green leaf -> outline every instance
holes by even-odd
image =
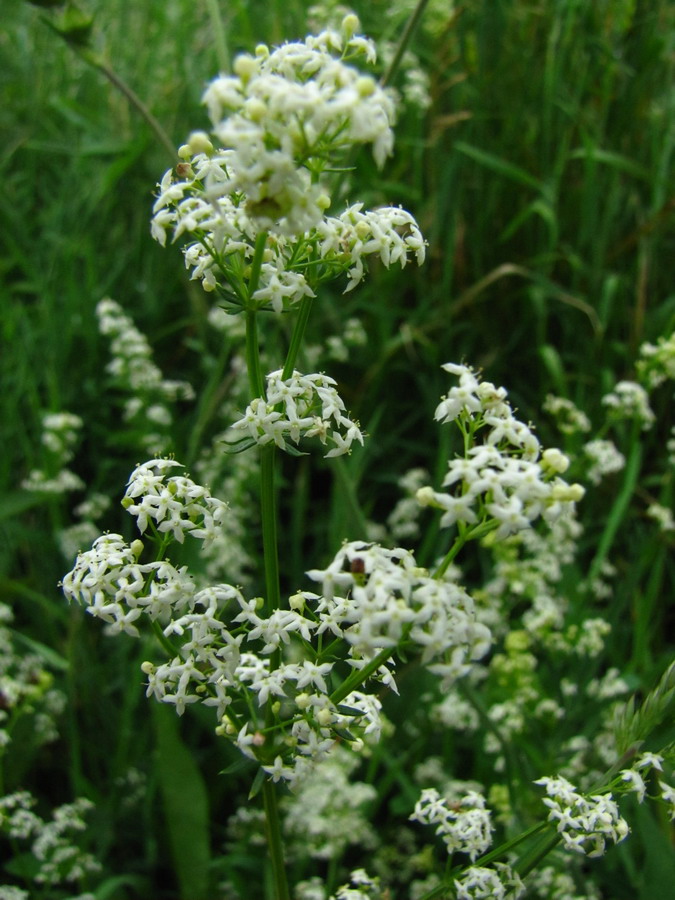
[[[518,166],[502,158],[466,143],[462,141],[455,141],[453,147],[487,168],[516,182],[536,189],[544,195],[548,194],[546,185]]]
[[[260,791],[262,788],[264,781],[267,776],[265,772],[262,768],[259,768],[257,772],[248,795],[249,800],[253,799]]]
[[[210,862],[209,817],[207,790],[201,774],[190,752],[181,739],[175,710],[153,702],[152,709],[157,741],[157,758],[160,789],[163,801],[166,823],[181,900],[210,900],[208,874]]]
[[[578,148],[570,152],[570,159],[587,159],[599,162],[624,172],[642,180],[648,181],[653,178],[653,173],[630,159],[622,155],[615,152],[603,150],[597,147],[592,146],[587,148]]]

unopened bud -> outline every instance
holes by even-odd
[[[358,16],[353,13],[350,13],[344,17],[341,24],[343,33],[348,37],[351,37],[361,29],[361,24]]]
[[[551,470],[560,474],[564,473],[569,467],[570,462],[568,457],[556,448],[547,448],[542,454],[542,463]]]
[[[418,489],[415,495],[417,502],[422,506],[434,506],[436,503],[433,489],[429,486],[425,486]]]
[[[333,719],[333,715],[328,708],[323,708],[317,713],[316,718],[320,725],[325,726],[329,725]]]
[[[359,96],[363,98],[370,96],[375,92],[376,86],[374,79],[367,76],[363,76],[357,79],[356,89]]]
[[[144,549],[143,543],[140,539],[136,539],[130,543],[130,548],[135,559],[138,559],[141,555]]]
[[[192,155],[203,153],[210,156],[213,153],[214,149],[213,145],[207,133],[203,131],[198,131],[191,133],[188,139],[188,146]]]
[[[248,54],[242,54],[235,59],[233,67],[234,72],[244,83],[248,82],[255,73],[258,66],[256,59]]]

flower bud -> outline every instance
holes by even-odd
[[[417,490],[416,494],[415,494],[417,502],[422,506],[432,506],[436,505],[433,489],[428,485]]]
[[[236,75],[245,83],[249,81],[252,76],[256,73],[258,66],[256,59],[248,54],[242,54],[235,59],[233,69]]]
[[[561,474],[565,472],[568,468],[570,463],[569,458],[557,448],[547,448],[542,454],[542,462],[544,466],[554,472]]]
[[[329,725],[333,720],[333,715],[331,711],[327,708],[323,708],[317,713],[316,718],[320,725],[325,726]]]
[[[196,155],[202,153],[210,156],[214,152],[214,148],[207,134],[202,131],[197,131],[190,134],[188,140],[188,145],[191,155]]]
[[[140,539],[136,539],[130,543],[130,548],[135,559],[138,559],[141,555],[143,551],[144,547],[143,543]]]
[[[361,24],[358,16],[353,13],[350,13],[343,18],[341,25],[342,31],[344,35],[350,38],[361,29]]]

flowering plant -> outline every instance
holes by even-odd
[[[336,380],[322,372],[304,374],[297,368],[312,307],[323,284],[338,279],[350,292],[366,277],[368,256],[377,256],[385,267],[425,262],[425,241],[412,214],[396,206],[367,210],[358,202],[331,216],[328,211],[342,199],[330,183],[356,145],[369,144],[379,167],[392,151],[395,104],[392,94],[352,64],[357,60],[374,61],[374,44],[358,34],[358,19],[348,14],[340,29],[237,58],[233,74],[216,78],[204,95],[213,130],[193,133],[177,154],[181,161],[162,178],[151,224],[157,241],[182,240],[186,268],[231,316],[243,315],[248,395],[226,438],[227,450],[258,451],[264,590],[261,597],[238,583],[199,583],[189,566],[171,562],[172,546],[196,542],[202,551],[216,543],[232,511],[171,458],[154,457],[133,469],[121,504],[135,519],[140,536],[128,543],[121,534],[102,534],[77,559],[62,584],[65,595],[105,622],[110,632],[140,636],[144,624],[155,637],[154,658],[143,661],[147,695],[183,713],[196,703],[213,708],[215,734],[234,745],[253,770],[251,796],[262,791],[276,898],[289,898],[277,793],[287,787],[298,794],[340,755],[369,754],[388,731],[380,693],[398,690],[396,664],[411,659],[438,679],[450,703],[436,715],[467,714],[460,701],[481,678],[519,685],[523,707],[495,702],[485,718],[498,745],[501,729],[516,733],[536,692],[530,638],[515,630],[504,639],[505,654],[488,655],[506,626],[484,597],[469,594],[454,563],[469,540],[491,547],[500,566],[498,591],[507,594],[509,554],[531,551],[538,562],[575,535],[575,507],[585,488],[563,478],[572,460],[558,448],[543,449],[532,425],[519,420],[504,389],[486,381],[469,364],[445,363],[444,372],[458,380],[438,403],[435,420],[458,430],[462,450],[449,460],[439,491],[418,474],[411,480],[415,514],[425,507],[441,511],[439,528],[453,530],[446,554],[431,568],[420,565],[413,551],[365,536],[345,541],[326,566],[305,572],[316,590],[282,591],[278,560],[277,468],[279,452],[298,456],[306,438],[317,438],[327,459],[343,456],[368,439],[340,396]],[[646,795],[643,770],[661,770],[664,757],[652,753],[580,790],[560,774],[531,780],[545,788],[548,817],[493,850],[493,816],[482,793],[469,786],[454,798],[432,786],[423,788],[410,819],[434,827],[449,857],[417,895],[422,898],[520,897],[524,878],[562,841],[565,848],[594,857],[629,834],[612,792]],[[536,590],[529,616],[532,636],[561,650],[574,643],[545,592]],[[650,427],[646,394],[621,381],[605,405]],[[263,314],[275,324],[293,322],[286,352],[276,361],[261,338]],[[358,868],[334,898],[386,896],[377,879]],[[100,312],[111,332],[120,325],[119,312],[109,301]],[[603,621],[583,635],[588,656],[603,634]],[[540,703],[535,715],[556,719],[559,707]],[[297,896],[326,898],[320,887],[304,885]],[[672,790],[664,779],[658,796],[672,808]],[[540,839],[524,852],[515,852],[522,839]],[[535,586],[556,581],[549,568]],[[163,382],[153,373],[152,387],[161,391]],[[468,855],[469,863],[455,861],[456,853]],[[671,691],[671,671],[661,691]],[[317,854],[329,847],[323,834]]]

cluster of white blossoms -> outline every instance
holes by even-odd
[[[650,390],[658,386],[667,380],[675,380],[675,332],[667,336],[659,337],[656,344],[644,343],[640,348],[640,358],[637,363],[637,370],[640,377]]]
[[[141,563],[144,546],[140,539],[127,544],[119,534],[100,536],[89,551],[81,552],[61,584],[67,598],[83,604],[89,613],[108,623],[110,631],[139,635],[139,619],[147,615],[170,658],[161,663],[144,662],[148,695],[175,706],[179,715],[193,702],[214,707],[218,721],[216,732],[231,739],[243,754],[259,761],[272,779],[298,783],[313,763],[327,756],[338,739],[360,750],[366,740],[378,740],[382,728],[379,697],[361,690],[368,680],[395,687],[388,661],[399,646],[419,649],[422,663],[448,684],[467,673],[472,662],[488,652],[491,636],[488,629],[476,621],[472,600],[455,582],[433,578],[417,565],[410,551],[357,542],[344,545],[327,569],[307,572],[312,580],[321,584],[321,595],[305,590],[291,596],[287,607],[266,612],[262,598],[245,598],[241,590],[225,583],[198,590],[185,567],[178,569],[165,559]],[[226,506],[186,477],[168,474],[179,464],[172,460],[152,460],[133,471],[123,503],[143,534],[151,521],[163,548],[171,540],[182,541],[185,533],[203,542],[210,540]],[[349,688],[336,690],[332,682],[335,665],[342,669],[340,683],[351,669]]]
[[[315,600],[321,623],[318,632],[331,631],[336,637],[344,637],[353,650],[351,664],[357,668],[386,648],[394,648],[404,639],[422,650],[421,662],[448,685],[469,672],[472,662],[486,655],[491,643],[491,634],[488,628],[477,621],[472,598],[458,585],[450,580],[433,578],[417,564],[411,552],[401,548],[391,550],[378,545],[351,542],[343,545],[331,564],[324,570],[310,570],[307,576],[321,584],[322,596],[304,595]]]
[[[178,152],[183,161],[163,177],[154,209],[151,234],[164,245],[169,232],[174,240],[186,235],[185,260],[193,278],[201,281],[205,290],[224,289],[226,299],[236,307],[250,301],[246,287],[258,235],[267,234],[253,300],[278,312],[314,295],[317,285],[346,271],[349,275],[348,291],[365,276],[363,257],[376,254],[386,266],[396,263],[405,266],[409,253],[422,263],[426,247],[413,216],[396,206],[363,212],[362,204],[354,204],[338,216],[325,217],[332,201],[321,174],[343,164],[345,153],[358,144],[371,144],[377,164],[381,166],[393,147],[394,95],[348,63],[361,55],[371,64],[376,57],[373,43],[355,34],[360,24],[354,15],[347,15],[340,31],[331,30],[271,49],[261,44],[254,54],[237,57],[232,75],[217,77],[203,95],[212,121],[212,135],[197,131]]]
[[[646,389],[636,382],[627,380],[622,380],[617,383],[612,391],[602,397],[602,402],[608,409],[613,418],[638,421],[643,431],[651,428],[655,421],[655,415],[649,404],[649,397]]]
[[[152,358],[152,349],[147,339],[116,301],[106,297],[96,305],[99,332],[110,339],[111,361],[106,365],[106,370],[124,392],[130,395],[124,404],[124,419],[131,424],[143,424],[141,444],[148,452],[164,452],[168,444],[166,431],[173,421],[170,405],[180,400],[187,401],[194,399],[194,391],[191,385],[185,381],[165,379],[161,371]],[[148,433],[147,423],[152,423],[155,430]]]
[[[82,881],[92,874],[100,871],[101,866],[92,855],[82,850],[77,844],[76,833],[85,831],[87,827],[84,816],[93,808],[93,804],[85,798],[79,798],[72,803],[62,805],[53,811],[51,820],[46,821],[33,811],[37,800],[26,791],[20,791],[0,798],[0,833],[4,833],[14,842],[30,841],[30,854],[36,865],[30,877],[38,888]]]
[[[54,494],[60,494],[84,489],[84,482],[66,466],[73,459],[75,448],[83,423],[81,417],[68,412],[58,412],[43,415],[41,443],[45,450],[45,460],[42,468],[32,470],[26,479],[22,481],[21,487],[26,490]]]
[[[598,485],[605,476],[622,470],[625,465],[625,457],[611,440],[604,439],[596,439],[583,444],[583,451],[585,467],[585,475],[592,484]]]
[[[472,862],[480,855],[486,852],[491,844],[493,828],[490,811],[485,808],[485,798],[475,791],[470,791],[457,802],[451,804],[434,788],[428,788],[423,790],[409,819],[428,825],[436,825],[435,833],[441,837],[450,855],[457,851],[467,853]]]
[[[558,428],[563,434],[588,433],[591,429],[591,423],[587,415],[568,399],[550,394],[548,394],[541,408],[555,419]]]
[[[264,398],[253,398],[242,417],[233,423],[232,428],[237,431],[242,431],[257,444],[262,445],[273,443],[287,451],[289,440],[297,445],[301,438],[318,438],[324,446],[328,441],[332,446],[324,456],[335,457],[349,452],[354,441],[363,444],[363,435],[357,424],[345,415],[345,406],[336,389],[334,379],[322,374],[303,375],[295,370],[291,378],[283,379],[281,370],[266,375],[266,393]]]
[[[281,803],[284,816],[284,830],[291,854],[327,860],[340,858],[348,846],[358,845],[362,848],[374,848],[377,843],[376,833],[366,817],[363,806],[376,800],[377,793],[373,785],[350,779],[360,758],[337,744],[327,757],[302,779],[294,793],[286,796]]]
[[[525,894],[525,886],[518,874],[505,864],[495,863],[493,868],[481,866],[472,866],[465,870],[460,879],[455,880],[456,900],[515,900]]]
[[[543,801],[549,809],[548,820],[553,823],[560,834],[565,848],[592,857],[603,856],[608,839],[617,844],[628,836],[630,830],[625,820],[621,817],[618,806],[610,794],[588,795],[580,794],[568,780],[561,776],[539,778],[535,783],[544,786],[547,794]]]
[[[182,543],[186,534],[203,541],[214,540],[227,510],[227,503],[211,496],[209,489],[182,475],[167,475],[175,467],[184,468],[174,459],[153,459],[137,467],[131,474],[122,504],[129,513],[137,518],[138,529],[143,535],[151,520],[160,533],[171,532],[175,540]]]
[[[0,603],[0,757],[11,742],[18,720],[25,716],[30,718],[30,730],[34,741],[40,744],[55,740],[58,736],[55,720],[65,707],[66,699],[64,694],[53,687],[53,676],[45,666],[45,660],[36,654],[26,652],[15,638],[16,633],[12,627],[13,613],[8,604]]]
[[[584,491],[580,484],[568,484],[559,476],[568,468],[569,460],[558,449],[541,450],[539,442],[530,427],[516,418],[508,401],[506,390],[482,381],[469,366],[446,363],[444,370],[459,377],[459,385],[450,389],[436,409],[435,418],[442,423],[457,422],[465,437],[465,455],[450,461],[442,486],[453,489],[449,492],[438,492],[427,486],[417,491],[417,498],[420,504],[442,509],[441,527],[446,527],[458,522],[477,526],[491,520],[496,526],[495,538],[500,539],[529,527],[541,516],[550,523],[571,511],[574,503],[582,498]]]

